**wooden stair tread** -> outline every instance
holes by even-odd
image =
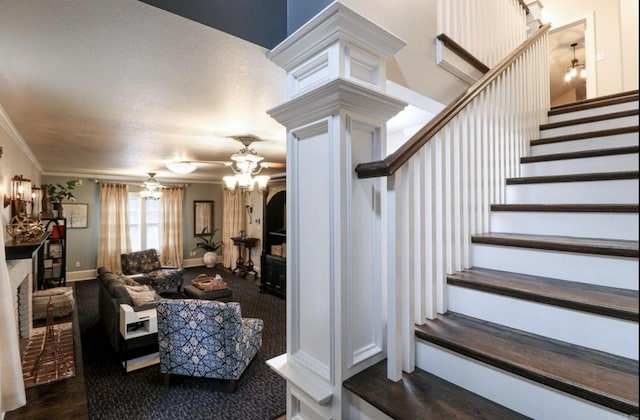
[[[576,174],[556,175],[534,176],[511,178],[506,178],[506,185],[519,185],[528,184],[551,183],[578,182],[605,181],[615,180],[638,179],[639,175],[639,171],[618,171],[616,172],[582,173]]]
[[[563,236],[555,236],[526,234],[504,233],[486,233],[482,234],[472,235],[471,242],[477,244],[483,244],[558,251],[591,254],[637,258],[639,257],[639,252],[638,241],[622,240],[614,240],[595,238],[586,238]]]
[[[527,163],[541,162],[561,160],[572,159],[578,159],[594,157],[611,156],[617,155],[638,153],[640,148],[639,146],[625,146],[627,147],[622,147],[603,149],[589,150],[541,155],[521,157],[520,162],[524,164]]]
[[[638,101],[638,90],[631,91],[588,99],[560,105],[552,107],[548,114],[550,116],[566,113],[579,111],[623,103]]]
[[[500,271],[474,267],[454,274],[448,275],[447,280],[449,284],[483,291],[582,311],[638,322],[639,318],[638,291],[555,279],[509,272]]]
[[[392,418],[412,420],[420,418],[443,419],[522,419],[529,418],[511,410],[417,368],[411,373],[403,373],[403,378],[396,383],[386,378],[386,370],[387,362],[384,360],[346,380],[343,384],[345,388],[369,403]]]
[[[491,205],[491,211],[524,212],[564,212],[587,213],[638,213],[640,206],[637,204],[617,204],[612,204],[495,204]]]
[[[581,118],[570,120],[551,123],[544,124],[540,125],[540,131],[545,130],[588,123],[596,122],[619,118],[623,118],[632,116],[636,116],[639,114],[639,110],[634,110],[623,111]]]
[[[622,412],[634,415],[638,415],[638,361],[532,334],[449,312],[416,327],[415,334],[419,338],[515,374]]]
[[[639,126],[628,126],[626,127],[622,127],[611,129],[592,131],[545,138],[533,139],[530,141],[530,145],[532,146],[570,141],[587,139],[633,133],[638,133],[639,129]]]

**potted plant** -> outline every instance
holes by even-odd
[[[54,206],[58,213],[58,217],[62,219],[63,215],[62,200],[65,199],[71,201],[75,201],[75,197],[71,191],[83,184],[81,179],[67,181],[65,184],[52,184],[48,185],[47,189],[47,193]]]
[[[206,267],[210,268],[214,267],[217,261],[217,255],[216,251],[221,248],[223,244],[222,241],[214,241],[213,237],[214,237],[219,228],[214,229],[214,231],[210,233],[206,233],[207,228],[205,227],[199,235],[198,242],[193,250],[194,251],[200,248],[205,250],[203,257],[204,262]]]

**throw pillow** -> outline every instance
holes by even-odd
[[[134,280],[134,276],[127,275],[122,273],[121,271],[118,271],[114,274],[126,285],[132,286],[136,286],[140,285],[140,283]]]
[[[155,290],[145,285],[140,285],[136,286],[130,285],[124,285],[128,293],[134,306],[139,306],[148,303],[156,301],[156,294]]]

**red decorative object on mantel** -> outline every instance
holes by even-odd
[[[64,236],[64,232],[65,226],[61,225],[55,225],[53,226],[52,227],[51,238],[54,239],[60,239]]]

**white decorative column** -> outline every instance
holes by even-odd
[[[269,361],[269,365],[287,379],[287,418],[339,419],[348,417],[349,404],[342,386],[343,381],[385,357],[386,288],[386,265],[384,213],[386,182],[383,178],[358,180],[354,169],[356,164],[384,158],[386,147],[386,121],[407,105],[385,94],[386,61],[404,45],[403,41],[339,3],[333,3],[270,52],[269,58],[286,70],[288,101],[267,112],[287,129],[287,353]]]

